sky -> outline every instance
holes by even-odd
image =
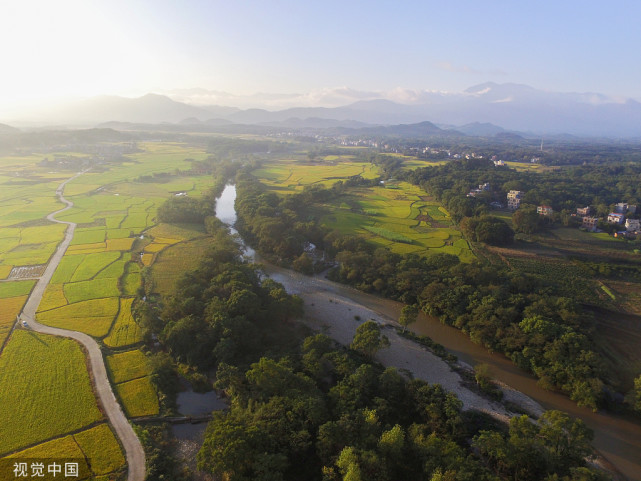
[[[526,2],[512,0],[384,1],[224,0],[3,0],[0,5],[0,109],[23,103],[36,104],[53,97],[85,97],[102,94],[133,96],[176,89],[200,88],[246,96],[257,92],[298,93],[345,87],[359,91],[390,91],[397,89],[459,91],[487,81],[525,84],[544,90],[570,92],[594,92],[641,100],[641,1],[600,2],[565,0]]]

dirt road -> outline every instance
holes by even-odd
[[[59,221],[55,219],[56,215],[73,207],[73,203],[63,197],[64,186],[69,182],[83,173],[79,173],[62,183],[55,192],[66,207],[48,215],[47,220],[68,225],[65,236],[52,257],[45,271],[36,284],[27,301],[20,317],[20,322],[25,321],[30,329],[40,333],[54,335],[74,339],[83,345],[89,357],[92,376],[94,380],[95,388],[104,412],[121,442],[124,448],[128,465],[128,481],[143,481],[145,477],[145,454],[143,448],[132,427],[123,412],[113,393],[107,374],[101,350],[95,340],[84,333],[45,326],[35,320],[37,310],[45,290],[69,245],[73,237],[76,225],[72,222]]]

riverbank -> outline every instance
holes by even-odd
[[[343,345],[349,345],[355,334],[358,326],[367,320],[372,319],[385,327],[383,331],[390,341],[390,347],[377,352],[376,359],[384,365],[407,371],[414,377],[432,384],[440,384],[447,390],[456,394],[463,403],[463,409],[473,409],[481,411],[504,421],[512,414],[500,403],[489,400],[469,390],[460,375],[445,361],[417,343],[398,335],[394,327],[400,327],[395,320],[375,308],[364,305],[340,293],[341,287],[325,279],[321,276],[311,277],[271,265],[265,265],[265,272],[274,280],[284,285],[288,293],[300,296],[305,301],[305,315],[303,321],[313,329],[325,333]],[[544,410],[538,403],[513,389],[503,385],[505,399],[513,403],[534,416],[539,416]]]

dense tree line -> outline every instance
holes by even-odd
[[[373,248],[361,238],[330,234],[326,240],[326,249],[334,254],[340,266],[330,273],[330,277],[368,292],[373,292],[410,304],[417,304],[428,314],[439,317],[443,322],[463,330],[476,342],[496,351],[503,352],[517,364],[540,378],[540,384],[547,388],[556,388],[568,393],[578,403],[596,409],[603,397],[603,370],[598,356],[588,335],[592,329],[591,316],[574,300],[554,295],[549,288],[534,277],[479,264],[462,264],[457,257],[445,254],[424,257],[394,254],[383,248]]]
[[[268,279],[261,281],[257,269],[253,266],[239,261],[241,253],[237,244],[228,236],[225,228],[221,227],[212,237],[212,246],[198,269],[187,274],[178,281],[174,295],[165,301],[158,315],[154,331],[159,332],[159,338],[168,351],[177,361],[206,370],[221,362],[248,365],[267,353],[266,346],[282,352],[292,340],[275,329],[279,324],[300,315],[302,311],[302,301],[298,298],[289,296],[281,285]]]
[[[236,190],[237,194],[236,209],[238,216],[236,227],[247,241],[265,254],[279,261],[292,261],[298,258],[304,253],[306,245],[310,242],[322,248],[325,232],[318,225],[315,206],[328,200],[343,190],[343,183],[337,183],[331,190],[318,185],[306,187],[302,192],[282,197],[266,189],[263,185],[247,172],[240,172],[236,179]]]
[[[585,466],[585,459],[590,453],[591,433],[583,423],[559,412],[547,412],[536,425],[524,416],[512,420],[508,433],[480,414],[461,411],[461,401],[438,385],[431,386],[420,380],[408,380],[392,368],[385,369],[366,361],[355,353],[338,347],[326,335],[318,334],[305,339],[297,353],[281,359],[262,358],[244,371],[233,365],[219,364],[217,387],[224,390],[230,398],[230,410],[215,414],[206,431],[204,444],[198,456],[199,468],[231,481],[291,480],[356,481],[391,481],[403,479],[493,481],[504,479],[537,480],[545,479],[600,480],[604,476]]]

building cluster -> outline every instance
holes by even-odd
[[[635,205],[631,205],[624,203],[619,203],[615,205],[614,212],[610,212],[606,218],[607,223],[625,227],[625,231],[619,231],[615,233],[616,237],[637,234],[641,232],[640,219],[630,218],[626,218],[626,214],[635,214],[637,209]],[[590,207],[577,208],[576,215],[582,218],[582,222],[581,227],[593,232],[598,230],[598,223],[601,219],[598,217],[591,215]]]

